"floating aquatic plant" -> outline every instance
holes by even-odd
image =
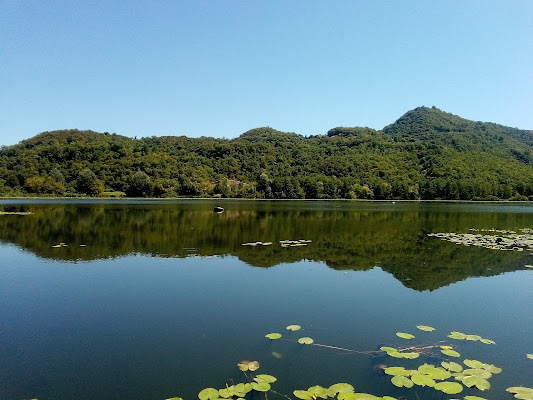
[[[402,332],[397,332],[396,335],[397,336],[401,338],[408,339],[413,339],[415,336],[411,334]]]
[[[308,345],[313,343],[315,341],[312,338],[308,337],[303,337],[299,339],[298,338],[298,343]]]
[[[442,367],[452,372],[461,372],[463,371],[463,367],[459,364],[454,362],[441,362]]]
[[[215,400],[219,398],[219,392],[217,389],[211,388],[205,388],[198,394],[198,398],[201,400]]]
[[[505,390],[513,394],[515,398],[523,400],[533,400],[533,389],[531,388],[519,386],[520,387],[510,387]]]
[[[457,352],[457,351],[446,349],[444,349],[440,351],[445,355],[447,355],[451,357],[460,357],[460,353]]]
[[[281,338],[283,336],[279,333],[270,333],[264,336],[266,337],[266,338],[274,340],[277,339]]]
[[[288,330],[293,331],[297,331],[301,329],[301,326],[299,325],[290,325],[285,328]]]
[[[260,363],[257,361],[253,361],[243,360],[238,363],[238,367],[241,371],[245,372],[246,371],[255,371],[260,368]]]
[[[429,326],[421,325],[417,325],[416,327],[420,330],[430,332],[435,330],[435,328]]]
[[[459,393],[463,391],[463,386],[460,384],[456,382],[438,382],[434,387],[435,389],[443,392],[447,394],[455,394]]]
[[[533,354],[526,354],[526,357],[529,359],[533,359]]]

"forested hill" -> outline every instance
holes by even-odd
[[[114,134],[74,130],[45,132],[12,146],[0,148],[0,196],[31,195],[82,196],[97,195],[171,197],[209,196],[259,198],[292,198],[431,199],[495,200],[500,199],[533,200],[533,132],[490,123],[470,121],[434,108],[420,107],[408,112],[396,121],[379,131],[368,128],[333,128],[324,135],[306,137],[269,128],[253,129],[234,139],[171,137],[151,137],[134,139]]]

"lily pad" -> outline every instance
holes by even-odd
[[[288,330],[293,331],[297,331],[301,329],[301,326],[299,325],[290,325],[285,328]]]
[[[298,338],[298,343],[308,345],[313,343],[315,341],[312,338],[308,337],[303,337],[299,339]]]
[[[397,332],[396,335],[401,338],[408,339],[413,339],[415,336],[411,334],[402,332]]]
[[[485,390],[490,389],[490,383],[485,379],[479,376],[470,375],[463,378],[462,381],[463,384],[468,387],[475,387],[480,390]]]
[[[420,386],[425,386],[434,387],[436,383],[432,378],[428,375],[417,373],[415,373],[415,374],[411,376],[411,380],[417,385]]]
[[[414,386],[414,383],[408,378],[404,376],[400,375],[396,375],[392,377],[391,381],[395,386],[399,387],[403,387],[410,388]]]
[[[484,369],[467,369],[463,371],[463,374],[468,375],[478,376],[484,378],[484,379],[488,379],[491,378],[492,374],[488,371]]]
[[[445,355],[452,357],[460,357],[460,353],[456,352],[458,351],[450,350],[441,350],[441,354],[442,353]]]
[[[278,359],[284,358],[283,357],[282,353],[274,351],[270,354],[272,354],[272,356]]]
[[[493,374],[497,374],[502,372],[502,368],[500,368],[492,364],[485,364],[485,362],[482,366],[483,369]]]
[[[166,399],[167,400],[183,400],[183,398],[179,397],[175,397]]]
[[[389,367],[384,370],[385,374],[394,376],[397,375],[404,375],[404,376],[409,374],[409,371],[407,370],[403,367]]]
[[[466,365],[471,368],[476,369],[483,368],[483,363],[477,360],[474,360],[466,359],[462,362]]]
[[[281,338],[283,336],[279,333],[270,333],[264,336],[266,337],[266,338],[274,340],[277,339]]]
[[[383,396],[382,399],[385,400],[397,400],[397,399],[390,396]]]
[[[380,346],[380,350],[387,352],[394,352],[399,351],[396,348],[385,346],[381,347]]]
[[[206,388],[199,392],[198,397],[201,400],[214,400],[219,398],[219,392],[217,389],[211,388]]]
[[[456,394],[462,392],[463,388],[464,387],[460,384],[456,382],[438,382],[434,387],[435,389],[443,392],[449,394]]]
[[[507,391],[514,394],[515,398],[525,400],[533,400],[533,389],[525,387],[511,387],[506,389],[506,391]]]
[[[249,370],[250,371],[257,371],[255,370],[259,369],[260,365],[258,361],[254,361],[242,360],[242,361],[238,363],[238,368],[242,371],[244,372]]]
[[[254,390],[261,392],[267,392],[271,387],[269,383],[263,382],[252,382],[251,385]]]
[[[421,325],[417,325],[416,327],[420,330],[430,332],[435,330],[435,328],[429,326]]]
[[[475,396],[465,396],[464,399],[467,400],[488,400],[486,399],[481,397]]]
[[[418,367],[418,372],[429,376],[433,379],[436,380],[443,380],[448,378],[452,375],[451,374],[450,372],[440,367],[437,367],[431,364],[424,364]]]
[[[358,400],[380,400],[383,398],[366,393],[355,393],[355,399]]]
[[[463,367],[459,364],[454,362],[442,362],[441,365],[446,369],[453,372],[459,372],[463,371]]]
[[[259,374],[253,379],[257,382],[261,382],[272,383],[277,381],[277,378],[271,375],[263,374]]]
[[[526,354],[526,357],[529,359],[533,359],[533,354]]]
[[[325,399],[329,398],[328,397],[328,389],[318,385],[308,388],[307,392],[311,394],[315,399],[319,397]]]
[[[405,353],[401,353],[403,358],[410,359],[415,359],[419,357],[420,355],[420,353],[414,352],[407,352]]]
[[[462,340],[466,339],[466,335],[463,333],[455,331],[452,331],[448,336],[448,337],[453,339]]]
[[[495,344],[496,342],[492,340],[483,338],[479,340],[482,341],[480,342],[487,344]]]
[[[355,393],[351,392],[342,392],[338,394],[337,399],[340,400],[355,400],[357,399],[357,395]]]
[[[313,398],[313,397],[309,392],[302,390],[296,390],[292,392],[295,396],[296,397],[302,400],[312,400]]]
[[[348,392],[352,392],[354,391],[354,387],[351,385],[347,383],[336,383],[338,384],[334,384],[329,387],[329,391],[330,391],[335,394],[339,393]]]

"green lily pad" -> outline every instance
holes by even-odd
[[[329,389],[334,394],[346,392],[352,392],[354,391],[354,387],[351,385],[347,383],[338,383],[330,386]]]
[[[453,339],[462,340],[466,339],[466,335],[463,333],[455,331],[452,331],[448,337]]]
[[[441,365],[446,369],[452,372],[459,372],[463,371],[463,367],[459,364],[454,362],[442,362]]]
[[[252,389],[253,389],[260,392],[267,392],[271,387],[269,383],[263,382],[253,382],[251,383]]]
[[[402,358],[404,357],[403,354],[397,351],[391,352],[393,351],[387,353],[387,354],[392,357],[397,358]]]
[[[318,385],[315,386],[311,387],[307,389],[307,391],[312,394],[314,398],[321,397],[319,398],[327,399],[328,397],[328,389]]]
[[[490,364],[485,364],[485,362],[482,366],[483,369],[493,374],[497,374],[502,372],[502,369],[494,365]]]
[[[281,338],[283,336],[279,333],[270,333],[264,336],[266,337],[266,338],[274,340],[277,339]]]
[[[272,356],[278,359],[284,358],[283,357],[282,353],[274,351],[270,354],[272,354]]]
[[[302,400],[312,400],[313,398],[313,396],[309,393],[307,391],[301,390],[296,390],[292,392],[296,397]]]
[[[487,399],[476,396],[465,396],[464,399],[467,400],[487,400]]]
[[[285,328],[288,330],[293,331],[297,331],[301,329],[301,326],[299,325],[290,325]]]
[[[222,398],[227,399],[235,395],[235,388],[234,386],[230,386],[219,390],[219,396]],[[244,393],[240,393],[238,394],[243,396],[246,394]]]
[[[526,357],[529,359],[533,359],[533,354],[526,354]]]
[[[357,398],[356,394],[352,392],[342,392],[338,394],[337,399],[340,400],[356,400]]]
[[[484,369],[467,369],[463,371],[463,374],[468,375],[478,376],[483,378],[485,379],[489,379],[492,375],[490,372]]]
[[[385,346],[381,347],[380,346],[380,350],[387,352],[397,352],[398,350],[396,348]]]
[[[460,384],[456,382],[438,382],[434,387],[435,389],[443,392],[447,394],[456,394],[462,392],[463,388],[464,387]]]
[[[183,398],[179,397],[174,397],[166,399],[167,400],[183,400]]]
[[[392,377],[391,381],[395,386],[399,387],[403,387],[410,388],[414,386],[414,383],[408,378],[404,376],[400,375],[396,375]]]
[[[397,375],[408,375],[409,371],[407,370],[403,367],[389,367],[384,370],[385,374],[394,376]]]
[[[485,379],[479,376],[471,375],[470,375],[463,378],[462,381],[463,384],[468,387],[475,387],[480,390],[485,390],[490,389],[490,383]]]
[[[429,376],[433,379],[436,380],[443,380],[448,378],[452,375],[451,374],[450,372],[440,367],[437,367],[431,364],[424,364],[418,367],[418,372]]]
[[[272,383],[277,381],[277,378],[271,375],[263,374],[259,374],[253,379],[257,382],[261,382]]]
[[[466,359],[462,362],[466,365],[471,368],[476,369],[483,368],[483,363],[477,360],[474,360]]]
[[[308,345],[313,343],[315,341],[312,338],[308,337],[303,337],[299,339],[298,338],[298,343]]]
[[[236,385],[235,386],[235,392],[242,393],[246,394],[252,390],[251,384],[247,383],[248,384],[240,383]],[[243,395],[242,397],[244,397]]]
[[[385,400],[397,400],[397,399],[390,396],[383,396],[382,399]]]
[[[448,356],[453,357],[460,357],[460,353],[456,352],[458,351],[450,350],[441,350],[441,353]]]
[[[435,328],[429,326],[421,325],[417,325],[416,327],[420,330],[430,332],[435,330]]]
[[[533,389],[525,387],[510,387],[505,390],[507,391],[514,394],[515,398],[525,400],[533,400]]]
[[[211,388],[206,388],[199,392],[198,397],[201,400],[214,400],[219,398],[219,392],[217,389]]]
[[[432,378],[428,375],[417,373],[416,373],[411,376],[411,379],[416,385],[421,386],[425,386],[434,387],[436,383]]]
[[[496,342],[492,340],[483,338],[479,340],[482,341],[480,342],[487,344],[495,344]]]
[[[484,338],[480,337],[482,336],[476,335],[469,335],[471,334],[465,336],[466,341],[467,340],[474,341],[479,341]]]
[[[380,400],[383,398],[366,393],[355,393],[356,397],[354,398],[357,400]]]
[[[420,355],[419,353],[415,352],[408,352],[404,353],[399,353],[402,354],[402,358],[411,359],[415,359],[419,357]]]
[[[413,339],[415,336],[411,334],[402,332],[397,332],[396,335],[401,338],[408,339]]]

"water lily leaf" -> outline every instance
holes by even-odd
[[[356,394],[352,392],[342,392],[338,394],[337,399],[340,400],[356,400]]]
[[[251,384],[248,384],[240,383],[234,386],[235,390],[235,393],[241,393],[245,394],[251,391],[252,389]],[[244,397],[244,394],[243,396],[240,397]]]
[[[381,347],[380,346],[380,350],[387,352],[394,352],[399,351],[396,348],[385,346]]]
[[[248,365],[248,366],[249,371],[255,371],[260,368],[260,363],[257,361],[251,361]]]
[[[254,390],[262,392],[267,392],[271,387],[269,383],[263,382],[252,382],[251,385]]]
[[[448,337],[453,339],[462,340],[466,339],[466,335],[463,333],[455,331],[452,331]]]
[[[298,338],[298,343],[303,344],[304,344],[308,345],[313,343],[315,341],[311,338],[309,337],[303,337],[299,339]]]
[[[214,400],[219,398],[219,392],[217,389],[211,388],[206,388],[199,392],[198,397],[201,400]]]
[[[419,374],[421,373],[415,373],[415,374],[411,376],[411,379],[416,385],[421,386],[425,386],[434,387],[436,383],[429,375]]]
[[[271,375],[263,374],[259,374],[253,379],[257,382],[261,382],[272,383],[277,381],[277,378]]]
[[[502,369],[494,365],[490,364],[483,364],[482,367],[485,370],[493,374],[497,374],[502,372]]]
[[[479,340],[482,341],[480,342],[487,344],[495,344],[496,342],[492,340],[483,338]]]
[[[533,359],[533,354],[526,354],[526,357],[529,359]]]
[[[533,400],[533,389],[525,387],[510,387],[505,390],[514,394],[515,398],[525,400]]]
[[[278,359],[281,359],[283,357],[282,353],[274,351],[270,354],[272,354],[272,356]]]
[[[442,353],[445,355],[453,357],[460,357],[460,353],[456,352],[458,351],[450,350],[441,350],[441,354]]]
[[[285,328],[288,330],[293,331],[297,331],[301,329],[301,326],[299,325],[290,325]]]
[[[306,391],[302,390],[296,390],[292,393],[298,398],[304,400],[312,400],[313,398],[311,394]]]
[[[421,325],[417,325],[416,327],[420,330],[430,332],[435,330],[435,328],[429,326]]]
[[[366,393],[355,393],[355,399],[358,400],[380,400],[383,398]]]
[[[484,369],[467,369],[463,371],[463,374],[468,375],[479,376],[485,379],[489,379],[492,375],[490,372]]]
[[[487,400],[487,399],[476,396],[465,396],[464,399],[467,400]]]
[[[382,399],[385,400],[397,400],[397,399],[390,396],[383,396]]]
[[[474,360],[466,359],[462,362],[466,365],[471,368],[476,369],[483,368],[483,363],[477,360]]]
[[[415,352],[410,352],[406,353],[400,353],[402,356],[402,358],[411,359],[415,359],[419,357],[420,355],[419,353]]]
[[[482,336],[477,335],[466,335],[465,338],[466,340],[475,341],[479,341],[484,338],[480,337]]]
[[[167,400],[183,400],[183,398],[179,397],[175,397],[166,399]]]
[[[279,333],[270,333],[264,336],[266,337],[266,338],[274,340],[277,339],[281,338],[283,336]]]
[[[220,398],[224,398],[226,399],[233,396],[234,394],[234,388],[235,387],[231,386],[226,388],[218,390]]]
[[[396,375],[392,377],[391,381],[395,386],[399,387],[403,387],[410,388],[414,386],[414,383],[408,378],[404,376],[400,375]]]
[[[479,376],[471,375],[470,375],[463,378],[462,382],[465,386],[472,387],[474,386],[480,390],[486,390],[490,388],[490,383],[485,379]]]
[[[394,376],[397,375],[406,375],[410,372],[403,367],[389,367],[384,370],[385,374]]]
[[[387,353],[387,354],[392,357],[397,358],[402,358],[404,357],[403,354],[397,351],[391,352],[393,351]]]
[[[436,389],[448,394],[456,394],[462,392],[463,388],[464,387],[460,384],[456,382],[439,382],[433,387]]]
[[[441,365],[446,369],[453,372],[459,372],[463,371],[463,367],[459,364],[454,362],[442,362]]]
[[[413,339],[415,336],[411,334],[402,332],[397,332],[396,335],[401,338],[408,339]]]
[[[338,384],[334,384],[329,387],[329,390],[335,394],[340,393],[348,392],[352,392],[354,391],[354,387],[351,385],[347,383],[336,383]]]
[[[307,392],[311,394],[314,398],[321,397],[319,398],[327,399],[328,395],[328,390],[325,388],[318,385],[308,388]]]
[[[453,350],[453,346],[445,345],[443,345],[439,347],[443,350]]]
[[[434,365],[430,364],[424,364],[420,366],[419,365],[418,371],[419,373],[427,375],[431,377],[432,379],[437,380],[443,380],[448,378],[452,375],[451,374],[450,372],[440,367],[435,367]]]

